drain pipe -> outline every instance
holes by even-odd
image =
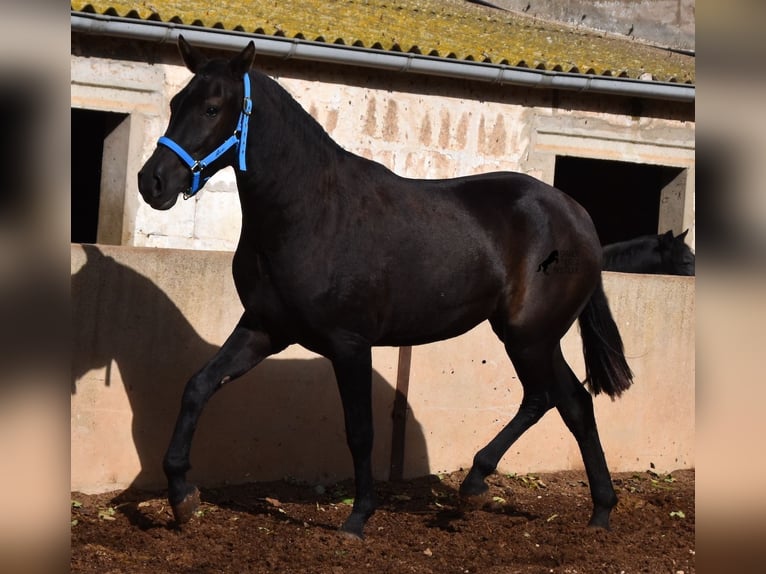
[[[463,60],[441,58],[410,53],[395,52],[287,38],[229,31],[118,17],[72,12],[71,17],[71,30],[78,33],[107,36],[158,43],[175,43],[181,33],[191,44],[212,49],[239,51],[252,39],[259,54],[285,59],[296,59],[335,64],[351,65],[393,71],[415,73],[460,79],[530,87],[608,94],[612,95],[693,103],[696,99],[694,85],[549,71]]]

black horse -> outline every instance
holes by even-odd
[[[624,241],[606,245],[603,250],[604,258],[602,270],[633,273],[658,274],[691,276],[695,275],[695,254],[685,242],[688,229],[674,237],[672,230],[660,235],[647,235]]]
[[[513,442],[554,406],[578,441],[588,476],[594,507],[589,525],[608,528],[610,512],[617,501],[597,431],[591,397],[564,360],[559,341],[579,317],[586,365],[586,380],[592,392],[617,397],[632,384],[632,374],[624,358],[621,337],[610,312],[601,281],[602,251],[592,221],[580,205],[554,188],[520,173],[496,173],[445,180],[418,180],[401,178],[379,164],[344,151],[275,81],[251,69],[255,51],[252,41],[231,60],[208,59],[179,37],[181,57],[195,76],[172,100],[169,128],[137,177],[142,198],[156,209],[170,209],[180,194],[194,195],[209,175],[226,166],[235,167],[243,217],[241,235],[233,262],[233,276],[245,312],[224,345],[187,384],[163,467],[168,479],[170,501],[179,524],[189,519],[200,500],[197,488],[185,482],[193,433],[205,403],[219,388],[295,342],[332,360],[344,410],[347,440],[353,460],[356,490],[353,509],[341,529],[359,537],[376,506],[371,469],[371,347],[416,345],[457,336],[487,319],[504,346],[523,385],[524,396],[518,413],[490,443],[478,452],[460,490],[463,496],[481,495],[489,488],[484,481]],[[554,251],[568,254],[565,268],[552,261],[547,274],[535,270]]]

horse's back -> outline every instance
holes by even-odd
[[[597,259],[600,267],[601,249],[597,234],[589,215],[576,201],[556,188],[525,174],[514,172],[492,172],[483,174],[440,180],[421,180],[392,177],[367,194],[357,193],[360,208],[371,211],[365,217],[367,224],[362,232],[374,236],[376,249],[384,249],[390,240],[398,252],[410,246],[417,247],[422,261],[451,261],[462,267],[470,269],[474,261],[491,260],[486,272],[505,282],[518,273],[519,264],[535,267],[553,251],[578,252],[580,256]]]
[[[529,258],[534,261],[540,257],[547,257],[554,251],[592,253],[600,250],[597,233],[589,215],[574,199],[552,186],[525,174],[510,172],[499,172],[457,180],[460,201],[482,226],[499,238],[506,248],[515,253],[517,257]]]

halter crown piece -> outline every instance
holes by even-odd
[[[183,195],[184,199],[188,199],[193,196],[202,188],[209,178],[202,178],[201,173],[210,163],[222,155],[236,144],[238,153],[238,166],[240,171],[246,171],[246,155],[248,128],[248,120],[252,110],[252,105],[249,74],[245,73],[243,78],[244,90],[243,104],[235,132],[217,148],[201,160],[195,160],[178,144],[166,136],[159,137],[158,144],[167,147],[178,155],[181,160],[190,168],[192,176],[191,185]]]

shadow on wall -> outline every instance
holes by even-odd
[[[95,245],[82,245],[88,261],[72,276],[71,293],[73,318],[72,395],[77,394],[80,381],[90,370],[106,368],[105,385],[124,383],[132,414],[132,435],[141,468],[130,486],[141,489],[165,488],[161,464],[179,408],[182,390],[188,378],[214,354],[218,347],[204,340],[163,290],[145,276],[107,256]],[[287,359],[271,358],[213,396],[200,419],[192,450],[192,468],[188,477],[203,486],[277,479],[289,476],[310,481],[328,483],[352,476],[352,466],[345,439],[342,410],[330,361],[323,359]],[[376,436],[373,457],[375,479],[388,479],[391,461],[392,411],[396,391],[379,373],[373,371],[373,402]],[[406,453],[408,477],[429,474],[426,446],[420,426],[410,412],[408,418]],[[114,363],[120,373],[110,372]],[[94,460],[93,465],[106,462]]]

